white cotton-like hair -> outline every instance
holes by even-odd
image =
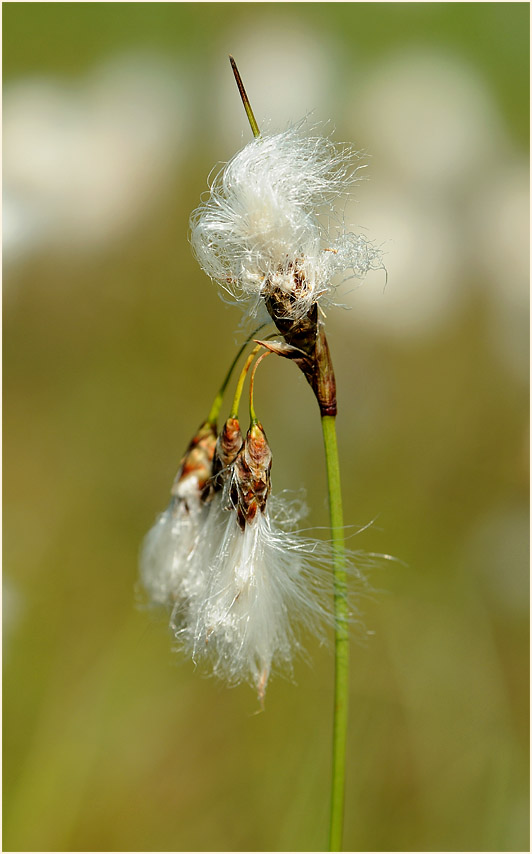
[[[201,518],[201,528],[190,561],[191,566],[189,571],[183,575],[182,588],[182,596],[175,601],[170,620],[170,627],[177,636],[190,634],[191,622],[195,623],[197,613],[207,593],[211,566],[223,535],[223,531],[227,516],[223,491],[217,491],[209,503],[205,505],[203,514]]]
[[[307,632],[324,641],[327,627],[334,624],[333,605],[333,578],[330,567],[330,545],[326,542],[304,536],[295,529],[300,509],[292,506],[284,499],[271,498],[264,512],[260,512],[241,529],[235,509],[226,509],[220,492],[212,502],[200,545],[194,557],[204,566],[204,571],[191,574],[186,603],[187,616],[184,620],[182,606],[175,605],[173,627],[180,646],[199,664],[206,663],[214,675],[233,685],[246,681],[254,686],[262,703],[271,670],[291,675],[294,656],[303,652],[302,637]]]
[[[206,273],[236,300],[248,302],[251,312],[256,309],[261,297],[274,290],[290,296],[289,317],[302,318],[315,303],[333,291],[332,278],[338,273],[362,277],[371,269],[383,268],[380,251],[361,235],[348,234],[341,227],[333,230],[323,225],[320,217],[324,214],[336,220],[333,204],[345,195],[355,176],[358,155],[348,146],[339,146],[326,137],[305,136],[300,125],[277,134],[260,136],[249,143],[229,161],[211,183],[209,198],[190,216],[191,242],[196,258]]]
[[[152,604],[172,607],[186,597],[188,588],[193,584],[192,577],[199,571],[200,567],[194,558],[200,535],[209,508],[200,501],[200,488],[196,475],[188,475],[179,485],[177,492],[164,512],[159,515],[155,523],[146,536],[143,543],[140,558],[140,580]]]

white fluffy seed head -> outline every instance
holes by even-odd
[[[263,699],[269,675],[274,664],[281,669],[290,669],[292,658],[298,643],[295,627],[298,619],[308,619],[309,602],[313,611],[317,606],[311,591],[304,588],[300,557],[287,551],[279,530],[272,526],[268,513],[260,513],[241,530],[235,510],[223,511],[221,502],[210,510],[218,514],[219,540],[211,555],[204,587],[195,601],[191,601],[187,626],[179,638],[196,662],[208,662],[215,675],[232,685],[248,680],[257,690],[259,698]]]
[[[209,515],[194,559],[203,569],[189,575],[190,584],[187,593],[185,619],[182,605],[176,605],[172,623],[179,645],[196,663],[205,665],[211,673],[231,685],[247,682],[254,686],[262,703],[270,674],[276,672],[291,675],[294,656],[304,652],[304,634],[309,634],[325,641],[328,627],[334,625],[333,602],[333,581],[330,569],[330,544],[304,535],[296,529],[304,509],[300,502],[271,496],[264,512],[260,512],[241,530],[235,508],[227,509],[222,496],[219,492],[210,504]],[[351,577],[361,578],[352,560],[347,564]]]
[[[144,540],[140,564],[141,580],[151,602],[171,609],[170,625],[180,647],[198,664],[203,664],[214,675],[232,685],[247,682],[254,686],[262,704],[270,674],[275,671],[291,675],[294,658],[302,652],[306,632],[324,641],[328,627],[334,626],[333,577],[330,568],[330,544],[306,535],[298,528],[307,508],[298,495],[271,496],[269,492],[269,451],[263,429],[255,424],[237,458],[218,473],[219,484],[207,497],[205,477],[214,436],[201,429],[190,445],[172,489],[172,499]],[[346,567],[351,581],[364,579],[356,567],[359,562],[352,553]]]
[[[358,155],[347,146],[337,146],[329,138],[304,136],[301,125],[276,134],[260,136],[244,147],[212,181],[209,198],[191,216],[191,243],[197,259],[207,274],[221,285],[235,300],[247,302],[250,310],[255,310],[261,298],[275,288],[293,297],[290,317],[303,317],[314,303],[331,293],[333,276],[340,272],[361,277],[370,270],[383,267],[380,252],[360,235],[347,234],[341,227],[333,232],[319,220],[322,214],[335,218],[334,203],[346,195],[350,183],[354,180]]]

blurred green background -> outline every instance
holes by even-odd
[[[340,300],[350,307],[329,310],[327,322],[339,386],[339,436],[348,524],[375,523],[352,541],[355,548],[392,554],[403,561],[376,569],[369,580],[380,591],[362,604],[368,640],[353,641],[345,849],[350,850],[528,850],[528,3],[342,4],[12,3],[3,5],[4,79],[4,850],[321,850],[326,846],[333,676],[331,650],[308,643],[313,663],[297,662],[296,683],[272,679],[263,714],[249,686],[231,690],[194,672],[193,665],[174,654],[165,620],[136,607],[134,591],[139,543],[166,501],[182,451],[204,416],[237,343],[240,311],[224,305],[193,259],[187,241],[188,216],[207,187],[207,174],[251,137],[226,57],[234,53],[261,125],[279,130],[310,111],[367,154],[369,181],[359,184],[345,221],[383,245],[388,273],[342,287]],[[313,525],[328,524],[319,415],[305,382],[288,363],[269,359],[258,377],[256,403],[272,445],[274,489],[306,487]]]

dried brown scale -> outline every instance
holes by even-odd
[[[244,445],[235,461],[233,469],[233,479],[231,489],[231,500],[237,511],[237,518],[242,531],[255,517],[258,511],[264,512],[271,487],[271,476],[272,454],[261,424],[256,423],[252,425],[248,431]]]
[[[226,422],[216,442],[215,465],[219,468],[228,466],[234,461],[243,444],[243,438],[238,418],[229,417]]]
[[[310,290],[303,267],[304,259],[300,258],[296,258],[294,262],[289,262],[281,273],[291,275],[291,290],[284,290],[273,284],[268,278],[264,283],[262,292],[266,300],[270,300],[271,306],[276,315],[279,320],[284,321],[293,319],[298,303]]]
[[[212,465],[216,444],[216,429],[210,422],[204,422],[197,431],[182,459],[179,470],[174,480],[171,490],[171,495],[179,499],[179,486],[186,478],[194,475],[197,479],[199,492],[203,491],[212,473]]]
[[[238,418],[231,417],[227,419],[217,440],[212,467],[212,477],[207,486],[205,493],[204,500],[209,500],[213,498],[214,493],[223,489],[225,479],[224,474],[228,468],[234,461],[243,445],[243,439]]]
[[[284,338],[287,345],[279,347],[271,342],[260,342],[267,348],[294,361],[302,371],[314,392],[320,407],[321,415],[337,415],[335,374],[323,325],[318,318],[318,309],[315,303],[305,317],[293,320],[289,315],[297,298],[277,288],[272,288],[270,292],[266,291],[265,305],[277,328]]]
[[[265,295],[265,305],[277,328],[289,343],[307,353],[311,353],[315,338],[318,319],[318,312],[316,303],[312,306],[307,315],[301,318],[294,319],[294,310],[299,298],[292,293],[287,293],[278,287],[266,286],[263,291]]]

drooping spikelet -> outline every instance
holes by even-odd
[[[213,425],[206,422],[198,430],[184,456],[172,487],[170,505],[159,516],[145,538],[140,557],[140,574],[141,582],[152,603],[172,607],[186,595],[186,587],[191,584],[191,578],[197,571],[198,565],[194,558],[200,534],[208,512],[208,504],[204,501],[206,486],[212,474],[212,462],[216,441],[216,435]]]
[[[176,637],[197,662],[208,662],[214,674],[231,684],[247,681],[254,685],[262,703],[272,667],[289,672],[294,655],[301,649],[300,632],[303,626],[320,636],[331,619],[331,574],[324,569],[326,544],[304,538],[292,529],[297,517],[279,502],[274,503],[274,513],[269,502],[271,454],[261,424],[254,424],[249,430],[244,444],[231,469],[224,495],[219,492],[213,500],[196,559],[209,567],[201,577],[202,583],[188,599],[189,605],[187,623],[176,632]]]
[[[243,439],[238,418],[230,416],[225,423],[216,441],[210,476],[203,489],[202,496],[205,503],[193,550],[189,554],[189,569],[183,576],[181,587],[182,595],[175,600],[172,611],[170,625],[177,638],[190,637],[192,625],[196,625],[198,611],[201,607],[207,593],[212,565],[222,538],[228,503],[228,483],[234,462],[242,447]]]
[[[333,231],[320,220],[320,215],[334,216],[333,204],[346,194],[358,156],[348,147],[335,145],[328,137],[306,137],[299,126],[277,134],[260,136],[249,143],[229,161],[211,184],[209,199],[191,215],[191,243],[198,261],[207,274],[216,281],[235,299],[247,301],[252,312],[260,300],[273,292],[280,292],[288,297],[283,306],[284,315],[293,318],[305,317],[313,304],[331,292],[333,275],[341,272],[360,277],[370,270],[382,267],[381,253],[361,235],[348,234],[341,227]]]
[[[329,543],[306,536],[297,528],[307,509],[296,499],[271,496],[271,452],[262,426],[254,422],[243,441],[238,419],[229,417],[217,439],[212,425],[204,424],[193,439],[174,482],[171,502],[145,538],[141,555],[141,580],[151,602],[171,609],[170,625],[179,645],[193,660],[232,686],[247,681],[255,687],[262,704],[269,677],[273,670],[290,674],[294,657],[303,651],[302,635],[305,631],[324,640],[326,627],[334,624]],[[351,576],[363,580],[352,561],[347,568]]]

